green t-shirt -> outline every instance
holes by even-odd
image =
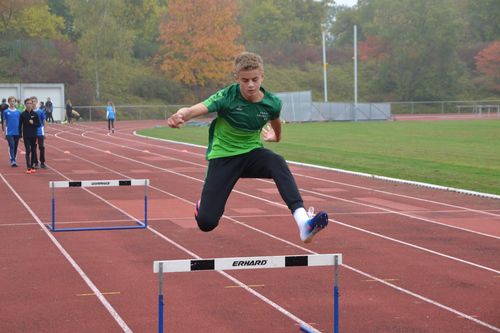
[[[263,146],[260,136],[261,130],[269,120],[273,120],[279,117],[282,105],[281,100],[273,94],[266,91],[261,87],[264,96],[261,101],[253,103],[244,99],[240,92],[240,88],[239,84],[232,84],[211,96],[203,102],[210,113],[217,112],[217,117],[212,122],[209,129],[209,143],[206,155],[207,160],[223,157],[233,156],[243,154],[255,149]]]

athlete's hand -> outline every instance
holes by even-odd
[[[275,133],[271,126],[268,124],[262,129],[261,136],[262,134],[262,139],[267,142],[276,142],[278,141]]]
[[[181,113],[177,112],[171,116],[167,119],[167,123],[169,127],[174,128],[180,128],[185,122],[184,115]]]

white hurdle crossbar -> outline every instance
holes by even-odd
[[[52,199],[51,203],[52,209],[52,223],[46,225],[52,232],[71,231],[107,230],[128,229],[143,229],[147,228],[147,214],[148,208],[147,189],[150,183],[149,179],[126,179],[124,180],[95,180],[73,181],[50,181],[49,186],[52,190]],[[90,187],[110,187],[112,186],[144,186],[144,222],[136,220],[137,225],[131,226],[92,227],[74,228],[56,228],[55,221],[55,188],[64,188],[79,187],[83,188]]]
[[[159,314],[158,318],[158,332],[163,333],[163,317],[164,309],[163,286],[163,273],[205,271],[210,270],[221,271],[230,270],[253,269],[284,268],[304,266],[334,266],[334,333],[339,333],[339,297],[338,274],[338,266],[342,264],[342,254],[318,254],[314,255],[273,256],[248,257],[230,258],[197,259],[179,260],[164,260],[154,261],[153,266],[153,272],[159,274],[159,284],[158,307]],[[306,325],[302,324],[299,328],[305,332],[312,332],[312,329]]]

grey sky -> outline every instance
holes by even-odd
[[[335,0],[336,4],[339,5],[343,5],[352,6],[356,4],[357,2],[357,0]]]

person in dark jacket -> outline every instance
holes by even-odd
[[[9,104],[8,104],[6,99],[4,98],[3,97],[0,107],[0,111],[1,121],[2,127],[4,123],[4,116],[3,112],[7,109],[9,108]]]
[[[46,169],[45,160],[45,146],[44,144],[45,140],[45,136],[44,127],[46,118],[45,113],[44,107],[44,103],[40,101],[40,106],[41,107],[37,108],[38,102],[38,98],[35,96],[31,96],[33,108],[39,119],[40,125],[37,129],[37,138],[35,146],[35,150],[31,157],[32,159],[32,165],[33,169],[38,169],[40,166],[42,169]],[[36,148],[39,147],[40,159],[41,164],[39,166],[39,162]]]
[[[53,102],[52,102],[50,97],[47,97],[47,99],[45,105],[46,118],[48,123],[52,122],[53,123],[54,123],[53,114]]]
[[[26,156],[27,172],[28,174],[35,173],[32,163],[32,155],[36,153],[36,149],[37,129],[40,125],[40,121],[38,115],[33,109],[33,103],[31,97],[24,100],[25,110],[26,111],[22,112],[19,125],[20,131],[19,130],[20,135],[23,139],[26,153],[25,158]]]
[[[70,124],[71,124],[71,120],[73,116],[73,109],[72,104],[70,99],[69,98],[66,102],[66,106],[65,107],[67,123]]]

